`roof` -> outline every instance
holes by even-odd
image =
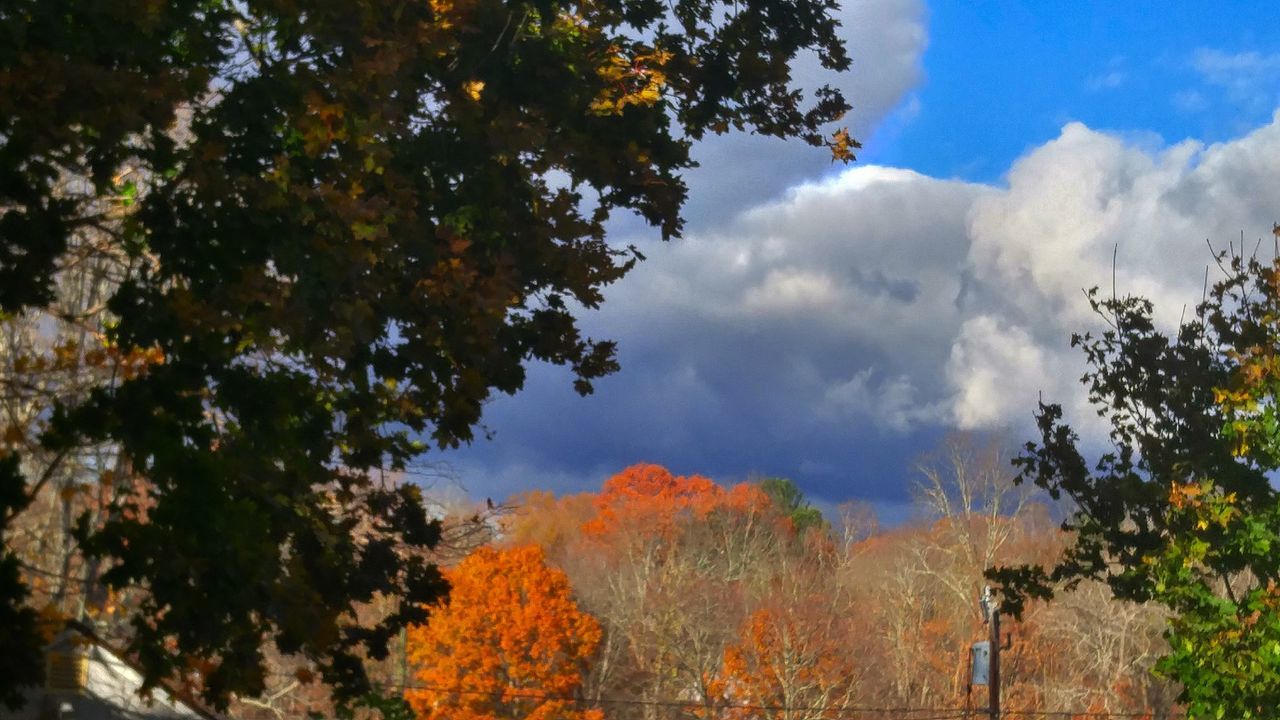
[[[146,698],[139,695],[145,675],[143,669],[122,650],[103,639],[89,625],[70,620],[44,651],[50,668],[54,668],[55,658],[73,653],[86,659],[82,665],[64,666],[63,673],[69,670],[79,675],[75,680],[76,690],[59,691],[50,686],[32,688],[26,693],[27,703],[17,711],[0,710],[0,720],[58,720],[64,718],[79,720],[105,720],[162,718],[168,720],[222,720],[187,691],[162,681]]]

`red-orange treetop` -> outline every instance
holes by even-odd
[[[619,527],[639,525],[656,535],[666,535],[682,520],[704,518],[716,509],[729,509],[745,511],[760,511],[768,507],[770,500],[755,485],[741,484],[727,490],[709,478],[699,475],[677,476],[661,465],[641,463],[628,467],[607,480],[596,500],[597,515],[582,526],[584,535],[599,537]]]

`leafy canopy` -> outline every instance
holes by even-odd
[[[598,621],[577,607],[566,574],[547,565],[544,551],[534,545],[500,550],[483,546],[463,560],[449,575],[453,587],[448,601],[437,608],[429,624],[412,628],[409,633],[409,659],[415,665],[413,685],[405,697],[421,719],[487,720],[491,718],[516,717],[534,720],[602,720],[601,711],[581,708],[580,697],[584,673],[603,635]]]
[[[1042,404],[1037,417],[1042,437],[1017,460],[1022,480],[1036,483],[1057,497],[1067,495],[1078,509],[1066,524],[1076,541],[1055,568],[1004,568],[992,573],[1013,592],[1007,606],[1018,611],[1026,597],[1048,597],[1052,586],[1088,578],[1104,578],[1117,598],[1157,602],[1169,610],[1168,652],[1156,669],[1181,684],[1189,716],[1245,718],[1271,716],[1280,701],[1280,495],[1273,483],[1280,459],[1280,262],[1219,258],[1225,274],[1195,313],[1171,338],[1158,330],[1150,301],[1135,297],[1100,299],[1091,292],[1091,304],[1110,324],[1100,336],[1074,336],[1073,345],[1083,347],[1091,368],[1084,378],[1092,402],[1109,422],[1113,448],[1090,467],[1081,451],[1078,435],[1063,421],[1061,407]]]
[[[581,525],[584,536],[602,540],[636,531],[639,537],[669,539],[679,534],[683,526],[692,521],[703,520],[719,511],[757,512],[766,508],[770,500],[759,488],[748,484],[740,484],[727,489],[703,475],[675,476],[664,466],[648,463],[640,463],[628,467],[606,480],[599,495],[594,500],[596,514]]]
[[[146,502],[122,499],[102,526],[80,526],[83,552],[104,559],[106,586],[145,588],[149,596],[134,618],[132,644],[150,680],[198,670],[206,699],[221,705],[233,693],[252,695],[263,690],[263,641],[308,658],[348,696],[368,690],[358,658],[384,654],[387,640],[445,588],[424,554],[439,538],[414,489],[373,483],[371,472],[402,467],[427,448],[469,441],[490,393],[518,391],[529,358],[569,366],[581,393],[616,366],[612,344],[582,337],[569,308],[598,306],[604,286],[622,277],[641,254],[607,244],[604,223],[614,210],[634,211],[668,238],[679,235],[691,141],[733,128],[828,145],[834,157],[849,160],[857,144],[843,130],[824,140],[818,130],[848,108],[840,93],[825,87],[808,99],[789,87],[791,62],[811,51],[832,71],[849,67],[829,0],[412,0],[172,0],[15,0],[0,9],[0,312],[19,314],[54,303],[59,275],[87,252],[120,256],[100,332],[104,344],[160,359],[135,377],[114,380],[48,414],[47,449],[109,443],[150,486]],[[401,593],[405,608],[377,628],[357,628],[350,607],[382,593]],[[0,486],[6,519],[32,480],[19,462],[5,461]],[[0,563],[4,611],[31,630],[8,564]],[[33,658],[32,633],[13,629],[0,656]]]
[[[824,529],[826,523],[821,511],[808,502],[802,490],[789,478],[769,477],[758,482],[759,487],[771,500],[777,509],[788,517],[794,529],[802,534],[810,528]]]

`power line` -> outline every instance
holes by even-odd
[[[401,691],[416,690],[444,694],[491,697],[496,696],[511,700],[533,700],[569,703],[591,707],[604,705],[694,710],[776,712],[800,712],[821,714],[833,720],[847,718],[854,720],[873,714],[897,716],[903,720],[955,720],[976,715],[983,711],[970,708],[950,707],[858,706],[823,705],[778,705],[696,701],[692,700],[625,698],[600,696],[593,698],[545,693],[534,690],[481,690],[412,683],[404,684],[370,681],[376,687]],[[1142,718],[1154,716],[1154,711],[1135,712],[1018,710],[1002,709],[1000,716],[1085,718],[1103,720],[1110,718]],[[1179,720],[1185,716],[1168,715],[1169,720]],[[289,673],[270,673],[277,676],[294,677]]]
[[[1155,711],[1139,712],[1114,712],[1103,710],[1085,711],[1055,710],[1005,710],[1001,715],[1017,715],[1023,717],[1151,717],[1156,715]],[[1180,719],[1185,715],[1166,715],[1172,719]]]
[[[589,706],[604,705],[650,707],[696,710],[738,710],[762,712],[801,712],[826,714],[830,717],[855,717],[875,713],[901,715],[906,720],[950,720],[973,712],[959,707],[892,707],[817,705],[776,705],[697,701],[691,700],[603,697],[583,697],[545,693],[531,690],[481,690],[412,683],[405,684],[370,681],[371,685],[385,689],[400,690],[419,690],[433,693],[489,697],[500,696],[505,699],[563,702]],[[275,676],[294,677],[289,673],[270,673]]]
[[[514,692],[473,690],[416,684],[404,685],[405,690],[421,690],[444,694],[491,696],[500,695],[505,698],[568,702],[591,705],[614,705],[716,710],[742,710],[764,712],[846,713],[851,716],[873,713],[889,713],[910,716],[919,720],[937,720],[932,717],[921,717],[920,714],[954,713],[956,717],[965,712],[962,708],[840,706],[836,705],[775,705],[696,701],[692,700],[649,700],[634,698],[600,697],[588,698],[523,691]]]

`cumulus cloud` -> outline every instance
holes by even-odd
[[[1158,321],[1169,331],[1200,301],[1210,256],[1205,239],[1224,249],[1244,231],[1256,238],[1280,211],[1272,202],[1280,188],[1280,124],[1280,118],[1242,138],[1206,148],[1190,140],[1154,153],[1078,124],[1067,125],[1058,138],[1032,151],[1010,170],[1007,189],[978,199],[969,210],[969,271],[983,294],[957,335],[946,373],[953,387],[954,422],[961,427],[984,427],[1023,420],[1033,392],[1043,390],[1047,399],[1064,401],[1080,423],[1091,424],[1076,380],[1084,367],[1065,341],[1071,332],[1098,327],[1081,295],[1081,288],[1100,285],[1104,291],[1146,296],[1156,303]],[[1006,397],[1021,396],[1011,408]]]
[[[553,478],[568,468],[581,468],[585,486],[601,481],[600,467],[617,469],[640,459],[665,463],[682,472],[704,472],[723,479],[763,473],[810,479],[834,489],[850,483],[869,488],[900,468],[915,433],[945,420],[946,380],[941,373],[960,314],[966,209],[989,188],[889,168],[857,167],[831,179],[802,185],[775,201],[746,211],[724,226],[648,252],[649,259],[610,291],[603,310],[585,319],[590,335],[617,338],[624,371],[599,383],[596,394],[583,400],[572,395],[562,370],[536,367],[526,391],[508,401],[494,403],[487,419],[499,438],[466,458],[475,462],[486,449],[502,457],[484,458],[471,480],[477,491],[509,473],[503,467],[551,468]],[[867,438],[879,438],[873,451],[866,447]]]
[[[1018,161],[1007,176],[1008,189],[977,201],[969,212],[970,267],[977,278],[1000,288],[1014,308],[1077,325],[1089,319],[1080,295],[1082,283],[1096,285],[1109,283],[1114,265],[1117,288],[1151,297],[1162,306],[1188,297],[1187,289],[1199,289],[1201,275],[1192,270],[1206,261],[1203,240],[1207,217],[1189,211],[1186,187],[1195,177],[1187,172],[1202,148],[1188,141],[1154,155],[1114,137],[1073,122],[1055,139]]]
[[[500,440],[467,456],[480,483],[523,476],[551,478],[562,488],[580,476],[583,489],[627,464],[644,459],[728,479],[756,472],[794,476],[812,494],[834,500],[856,495],[890,501],[903,498],[902,468],[917,450],[948,428],[1028,428],[1037,399],[1060,401],[1095,439],[1102,437],[1077,381],[1084,368],[1079,352],[1068,347],[1071,333],[1100,327],[1080,292],[1091,285],[1152,298],[1162,325],[1171,329],[1201,298],[1210,240],[1218,247],[1267,232],[1280,212],[1280,122],[1280,117],[1240,138],[1208,146],[1189,141],[1161,147],[1073,123],[1013,164],[1000,186],[933,178],[906,170],[865,166],[801,185],[669,246],[647,249],[650,259],[610,291],[603,310],[585,319],[590,334],[619,340],[623,372],[600,383],[595,397],[573,397],[563,370],[536,368],[526,393],[494,405],[488,419]]]
[[[864,424],[876,424],[897,432],[907,432],[922,423],[936,422],[942,418],[942,404],[924,401],[911,378],[900,374],[880,382],[874,368],[868,367],[845,382],[828,386],[814,410],[837,421],[850,420]]]
[[[1054,356],[1043,347],[1021,326],[1007,324],[998,317],[981,315],[964,321],[953,343],[946,369],[947,380],[957,389],[951,404],[956,424],[962,427],[979,427],[1003,424],[1012,416],[1026,411],[1025,397],[1040,390],[1047,379],[1056,376],[1050,367]]]

